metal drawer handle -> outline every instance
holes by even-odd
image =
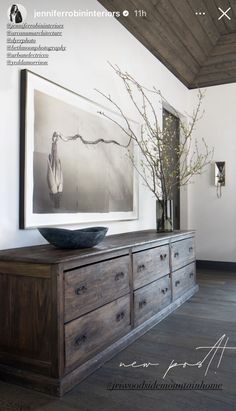
[[[78,345],[82,344],[83,343],[87,340],[87,337],[85,333],[84,335],[80,336],[75,339],[75,344]]]
[[[178,257],[179,256],[179,252],[175,252],[174,254],[174,258]]]
[[[118,322],[124,318],[125,314],[126,313],[122,312],[118,314],[117,313],[116,320]]]
[[[141,265],[138,265],[137,271],[140,272],[144,270],[145,269],[145,265],[143,264],[139,264]]]
[[[144,307],[147,303],[147,302],[145,299],[139,302],[139,307],[140,309]]]
[[[161,254],[160,257],[161,260],[165,260],[167,256],[167,254]]]
[[[84,294],[87,290],[87,286],[85,285],[83,285],[75,289],[75,293],[78,295]]]
[[[189,247],[189,252],[192,252],[193,251],[193,247],[191,247],[193,246]]]
[[[175,286],[177,287],[180,283],[180,281],[178,280],[176,281],[175,282]]]
[[[115,276],[115,281],[118,281],[119,279],[124,278],[124,272],[118,272]]]
[[[193,277],[194,273],[192,271],[189,275],[190,278]]]

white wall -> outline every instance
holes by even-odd
[[[195,183],[190,186],[189,215],[189,226],[197,230],[197,259],[236,262],[236,114],[236,83],[224,85],[206,88],[206,93],[203,102],[203,106],[205,113],[198,124],[196,136],[199,138],[204,137],[209,147],[214,147],[214,161],[226,161],[226,186],[222,188],[222,197],[219,199],[216,194],[216,188],[213,184],[213,165],[208,167],[205,173],[195,178]],[[196,91],[190,91],[194,102],[196,95]]]
[[[108,66],[107,61],[117,64],[124,70],[128,71],[142,83],[149,87],[153,85],[161,89],[166,99],[180,112],[185,113],[189,105],[189,91],[148,51],[117,21],[113,18],[47,18],[36,20],[32,18],[34,7],[38,10],[58,9],[59,10],[88,9],[105,10],[96,0],[68,0],[67,2],[55,0],[43,0],[39,1],[25,0],[23,3],[28,13],[27,22],[63,23],[65,27],[62,43],[68,47],[68,51],[63,54],[51,54],[49,67],[34,67],[33,71],[91,99],[104,104],[104,100],[94,91],[95,87],[111,94],[131,118],[135,118],[136,114],[125,93],[120,87],[120,82]],[[9,0],[2,0],[1,5],[0,36],[2,42],[0,59],[1,68],[0,85],[1,89],[0,156],[0,173],[1,177],[0,192],[0,249],[43,243],[44,241],[37,230],[18,230],[19,174],[19,74],[20,68],[6,66],[5,47],[7,12],[9,5]],[[147,190],[140,184],[140,219],[135,221],[108,223],[109,234],[155,227],[155,201]],[[187,225],[186,216],[182,215],[185,226]]]

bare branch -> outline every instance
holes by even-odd
[[[124,145],[115,140],[106,140],[102,138],[101,138],[94,140],[87,140],[80,135],[81,134],[76,134],[73,136],[68,136],[66,137],[62,135],[62,134],[58,132],[54,132],[53,135],[54,138],[60,139],[64,141],[65,142],[77,140],[81,140],[83,144],[88,145],[96,145],[100,143],[109,144],[114,144],[124,148],[127,148],[130,144],[131,138],[129,135],[130,139],[129,141],[126,145],[125,143]]]
[[[95,145],[100,143],[117,145],[128,150],[128,157],[146,185],[157,199],[168,199],[173,195],[173,191],[176,186],[183,186],[190,182],[192,177],[197,174],[201,174],[204,169],[211,161],[213,154],[213,150],[208,147],[204,139],[202,139],[203,148],[200,150],[198,141],[192,137],[195,128],[202,115],[202,103],[204,95],[199,89],[197,105],[192,114],[188,115],[189,123],[187,124],[180,117],[179,120],[179,125],[181,136],[178,148],[175,144],[175,135],[172,130],[171,121],[166,120],[165,127],[161,130],[158,119],[158,112],[155,106],[155,98],[158,98],[157,104],[163,104],[164,100],[169,106],[168,102],[157,88],[149,89],[142,85],[132,76],[128,72],[123,72],[120,68],[109,63],[109,64],[122,81],[122,82],[131,102],[136,110],[142,121],[141,129],[140,133],[135,130],[131,121],[116,101],[110,96],[98,90],[95,90],[112,105],[120,116],[119,118],[107,112],[101,111],[97,112],[118,127],[128,138],[127,143],[121,143],[113,139],[109,139],[99,138],[93,141],[87,139],[78,133],[73,136],[66,137],[56,131],[53,135],[53,142],[58,141],[60,139],[66,142],[72,140],[79,140],[86,145]],[[138,163],[130,148],[132,143],[137,146],[140,152],[140,160]],[[174,111],[175,115],[179,118],[178,111]]]

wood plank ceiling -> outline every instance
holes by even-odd
[[[152,53],[161,61],[189,88],[205,87],[215,85],[236,82],[236,0],[98,0],[108,11],[120,11],[121,15],[117,19]],[[142,17],[135,16],[135,10],[143,10]],[[128,10],[129,14],[126,18],[121,14],[124,10]],[[219,7],[225,12],[230,7],[228,13],[220,18],[222,14]]]

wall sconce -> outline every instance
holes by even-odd
[[[225,186],[225,161],[217,161],[216,163],[215,161],[214,174],[214,179],[215,179],[214,183],[217,188],[216,190],[217,192],[217,196],[219,199],[222,195],[222,189],[221,191],[222,186]]]

